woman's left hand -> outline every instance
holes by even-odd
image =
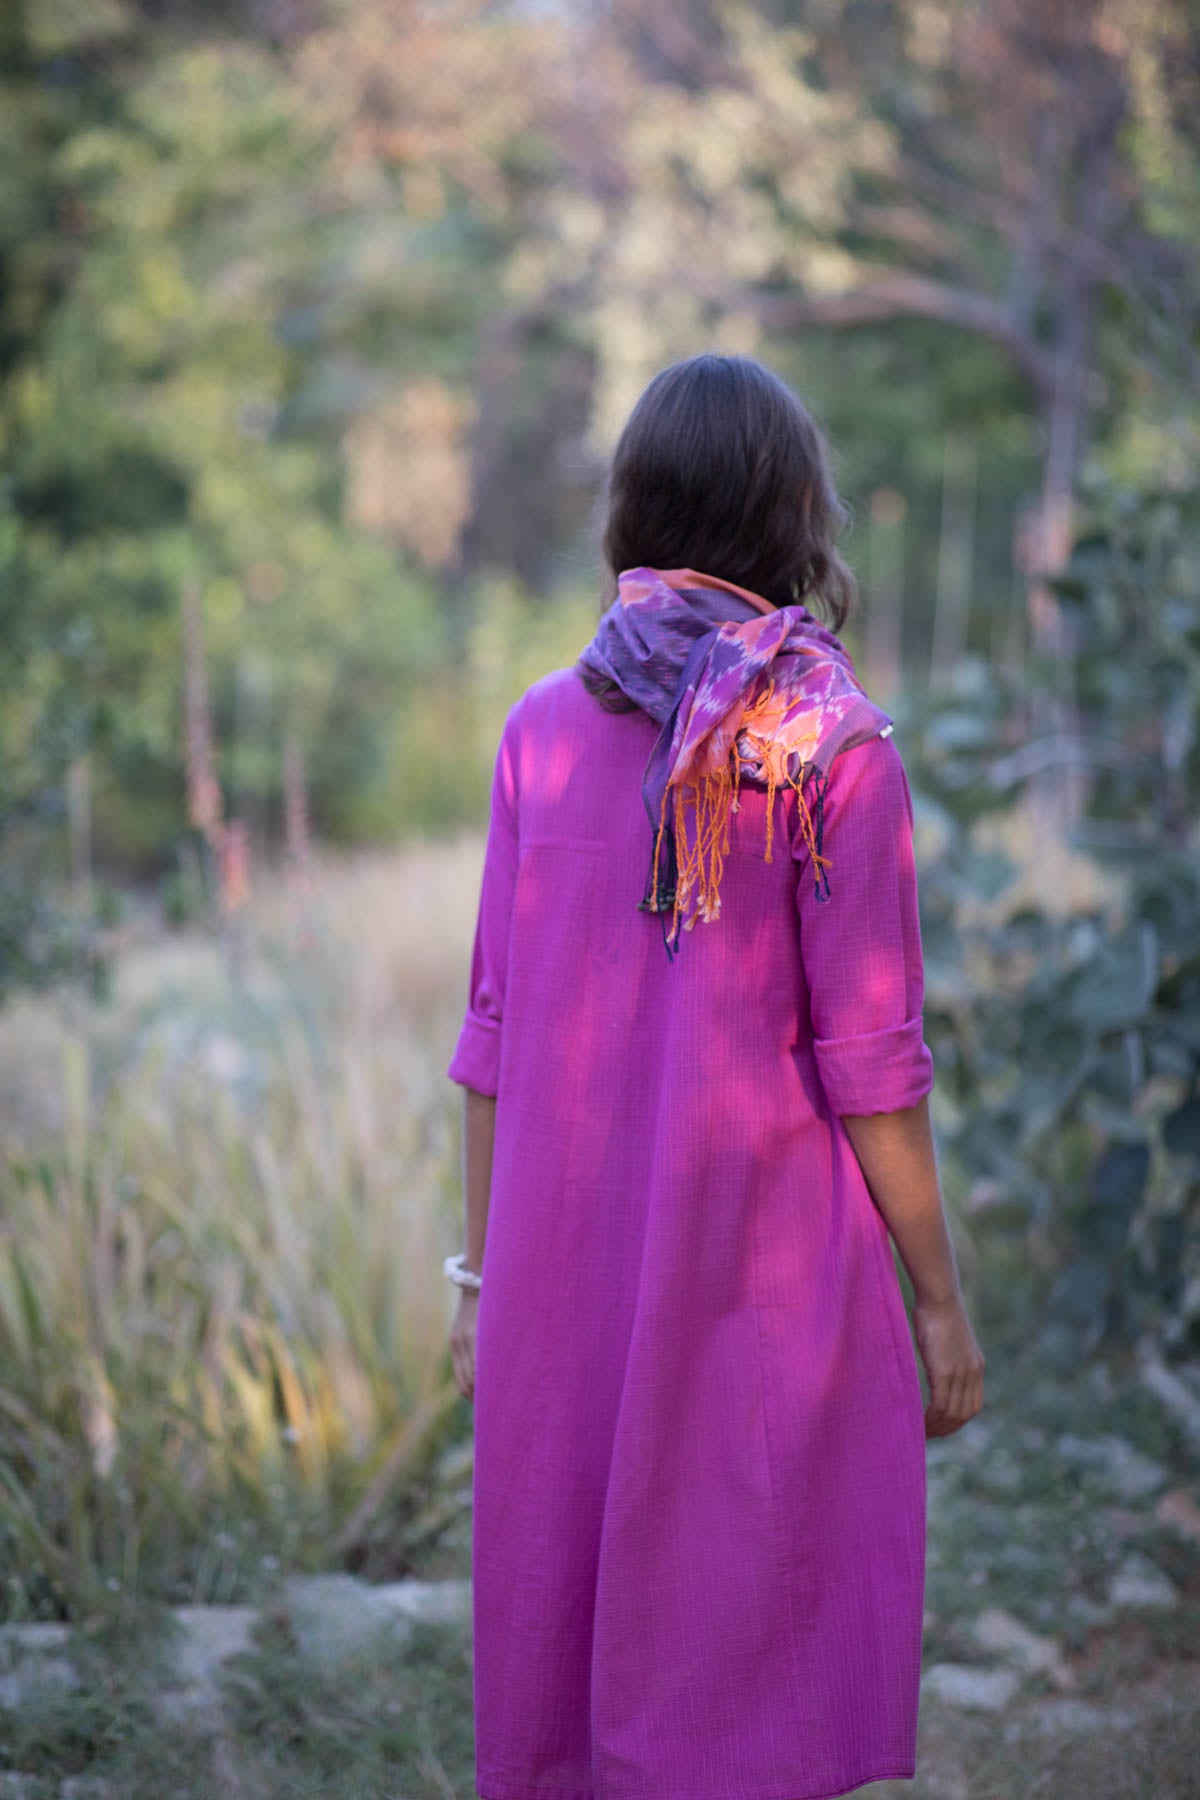
[[[470,1400],[474,1398],[476,1329],[479,1297],[478,1291],[460,1289],[460,1296],[450,1335],[450,1346],[455,1379],[462,1395]]]

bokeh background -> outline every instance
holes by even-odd
[[[830,437],[861,600],[843,635],[870,690],[893,714],[914,793],[939,1157],[965,1285],[989,1366],[986,1414],[930,1450],[930,1551],[920,1796],[1196,1796],[1200,1758],[1200,20],[1189,0],[209,0],[6,0],[0,18],[0,1607],[0,1777],[13,1795],[470,1794],[470,1412],[450,1378],[442,1255],[461,1246],[460,1094],[443,1076],[463,1011],[494,748],[509,704],[586,644],[605,599],[595,517],[606,455],[641,386],[664,364],[701,348],[757,353],[796,386]],[[411,1627],[380,1640],[372,1595]]]

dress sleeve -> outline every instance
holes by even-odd
[[[924,973],[913,840],[913,810],[908,780],[900,753],[890,734],[851,747],[834,757],[825,786],[822,853],[828,860],[818,898],[811,854],[797,825],[792,852],[802,864],[796,895],[816,1061],[827,1099],[838,1116],[898,1111],[916,1104],[934,1086],[934,1062],[923,1035]]]
[[[466,1012],[454,1052],[445,1073],[452,1081],[492,1097],[498,1093],[501,1040],[509,934],[518,859],[516,761],[513,724],[514,714],[510,712],[497,750],[491,790],[490,816],[470,970]]]

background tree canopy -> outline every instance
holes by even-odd
[[[302,743],[318,830],[346,841],[477,815],[493,713],[478,722],[458,658],[497,581],[519,596],[516,631],[554,607],[571,617],[551,645],[573,648],[600,587],[588,522],[604,455],[629,405],[656,366],[703,343],[755,349],[797,384],[829,429],[857,524],[847,547],[879,617],[890,609],[906,687],[971,647],[987,655],[1051,646],[1058,616],[1038,584],[1012,581],[1012,542],[1021,521],[1029,566],[1061,564],[1084,456],[1122,482],[1186,488],[1193,467],[1194,419],[1178,396],[1195,371],[1197,185],[1194,24],[1185,5],[1071,4],[1035,25],[1017,4],[617,5],[603,14],[478,3],[164,9],[112,1],[102,8],[12,6],[4,24],[0,249],[5,828],[14,845],[60,812],[66,769],[85,750],[91,758],[96,855],[116,872],[162,872],[184,828],[182,595],[199,596],[223,781],[263,843],[278,835],[284,735]],[[430,750],[440,736],[473,748],[449,780]]]

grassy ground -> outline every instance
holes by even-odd
[[[378,1475],[402,1457],[388,1496],[412,1524],[426,1502],[408,1474],[439,1451],[453,1385],[446,1341],[453,1300],[440,1260],[461,1243],[457,1093],[443,1075],[463,1007],[480,863],[476,841],[321,865],[307,901],[281,884],[268,886],[224,945],[201,929],[173,936],[133,915],[116,950],[111,1001],[90,1008],[68,993],[19,1001],[0,1015],[0,1617],[75,1617],[107,1608],[109,1593],[181,1603],[253,1598],[273,1559],[320,1567]],[[388,1518],[393,1548],[406,1521]]]
[[[1138,1384],[1135,1369],[1046,1370],[1035,1353],[992,1345],[989,1406],[959,1437],[930,1444],[929,1559],[925,1666],[1012,1672],[1013,1694],[997,1711],[954,1705],[934,1691],[922,1695],[919,1779],[863,1791],[929,1800],[1191,1800],[1200,1793],[1200,1544],[1173,1520],[1199,1500],[1193,1459]],[[252,1644],[225,1667],[219,1709],[163,1716],[161,1638],[80,1635],[73,1649],[81,1686],[2,1720],[3,1763],[36,1779],[13,1793],[41,1796],[265,1800],[301,1795],[371,1800],[414,1795],[473,1795],[470,1634],[463,1628],[422,1625],[404,1646],[330,1660],[304,1646],[283,1604],[266,1605]],[[1077,1441],[1108,1443],[1114,1435],[1145,1459],[1135,1469],[1152,1473],[1137,1498],[1117,1497],[1110,1472],[1078,1461]],[[1135,1551],[1169,1578],[1174,1604],[1113,1603],[1112,1582]],[[980,1637],[980,1622],[999,1611],[1019,1622],[1046,1653],[1040,1670]],[[428,1556],[423,1572],[440,1575],[469,1572],[468,1519]]]

